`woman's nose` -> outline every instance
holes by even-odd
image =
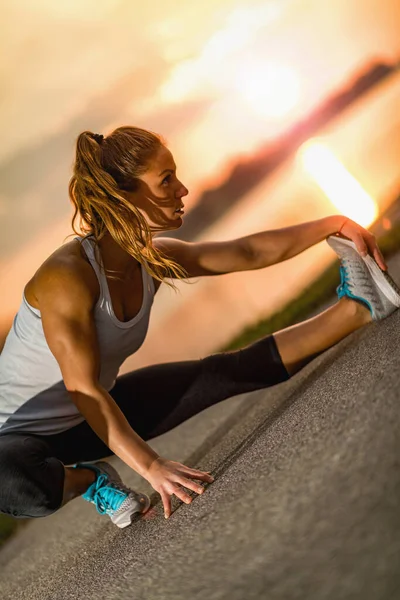
[[[178,192],[179,197],[182,197],[188,195],[189,192],[187,188],[182,184],[179,193]]]

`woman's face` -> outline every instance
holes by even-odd
[[[165,146],[162,146],[148,163],[148,171],[139,177],[139,188],[134,192],[127,192],[126,196],[139,210],[147,221],[152,232],[155,233],[166,230],[177,229],[182,225],[182,215],[175,211],[183,206],[183,197],[189,193],[187,188],[177,179],[176,166],[172,154]]]

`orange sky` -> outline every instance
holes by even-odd
[[[179,98],[181,111],[190,100],[208,100],[230,106],[241,99],[230,94],[227,74],[233,82],[238,65],[261,57],[264,62],[279,61],[298,71],[302,89],[299,111],[340,81],[368,56],[394,57],[400,54],[398,28],[400,21],[400,4],[395,0],[338,0],[323,2],[316,0],[288,0],[236,2],[232,0],[203,1],[201,11],[195,1],[168,0],[149,3],[136,3],[113,0],[70,0],[66,3],[55,3],[48,0],[18,0],[8,6],[3,22],[0,46],[3,62],[1,71],[2,95],[1,123],[3,143],[0,149],[0,158],[4,158],[45,136],[62,132],[69,121],[82,112],[91,100],[119,85],[121,78],[129,74],[133,77],[123,111],[114,114],[115,121],[157,119],[157,112],[165,111],[174,95]],[[216,133],[230,134],[237,139],[241,121],[230,128],[226,118]],[[151,73],[152,84],[146,90],[141,79]],[[206,125],[197,123],[204,135],[203,143],[209,138]],[[195,143],[196,155],[201,151],[193,122]],[[170,129],[166,122],[158,128]],[[178,126],[174,135],[182,137]],[[268,136],[269,130],[266,126],[262,135]],[[220,152],[227,152],[221,144]]]

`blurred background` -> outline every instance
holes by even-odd
[[[2,96],[0,162],[0,285],[1,289],[0,350],[21,302],[24,287],[41,263],[59,246],[70,241],[72,210],[67,191],[77,135],[86,128],[105,135],[116,127],[129,124],[156,131],[166,138],[177,164],[179,177],[189,190],[181,229],[163,234],[190,241],[227,240],[337,214],[345,214],[367,228],[379,220],[380,233],[393,229],[398,221],[400,134],[400,78],[398,68],[400,56],[400,3],[396,0],[249,0],[245,2],[226,0],[133,2],[124,0],[70,0],[64,3],[47,0],[17,0],[2,11],[1,62]],[[324,241],[292,259],[265,269],[197,279],[195,285],[177,281],[178,294],[165,285],[160,288],[153,306],[148,335],[141,349],[125,362],[119,374],[149,364],[202,357],[221,348],[248,326],[277,312],[280,308],[306,291],[336,257]]]

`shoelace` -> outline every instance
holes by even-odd
[[[353,268],[354,269],[350,268],[350,263],[346,259],[342,259],[340,267],[340,271],[341,281],[340,285],[338,286],[338,290],[339,298],[344,295],[345,295],[354,287],[350,280],[350,271],[354,270],[358,271],[357,275],[360,282],[366,282],[370,283],[369,277],[360,266],[358,263],[353,264]]]
[[[341,282],[338,288],[338,291],[341,296],[346,294],[346,292],[350,290],[350,285],[348,269],[344,262],[340,265],[340,270]]]
[[[90,500],[94,503],[99,514],[109,513],[118,510],[130,491],[125,485],[114,482],[108,482],[108,478],[106,474],[101,474],[96,481],[96,488],[90,498]]]

